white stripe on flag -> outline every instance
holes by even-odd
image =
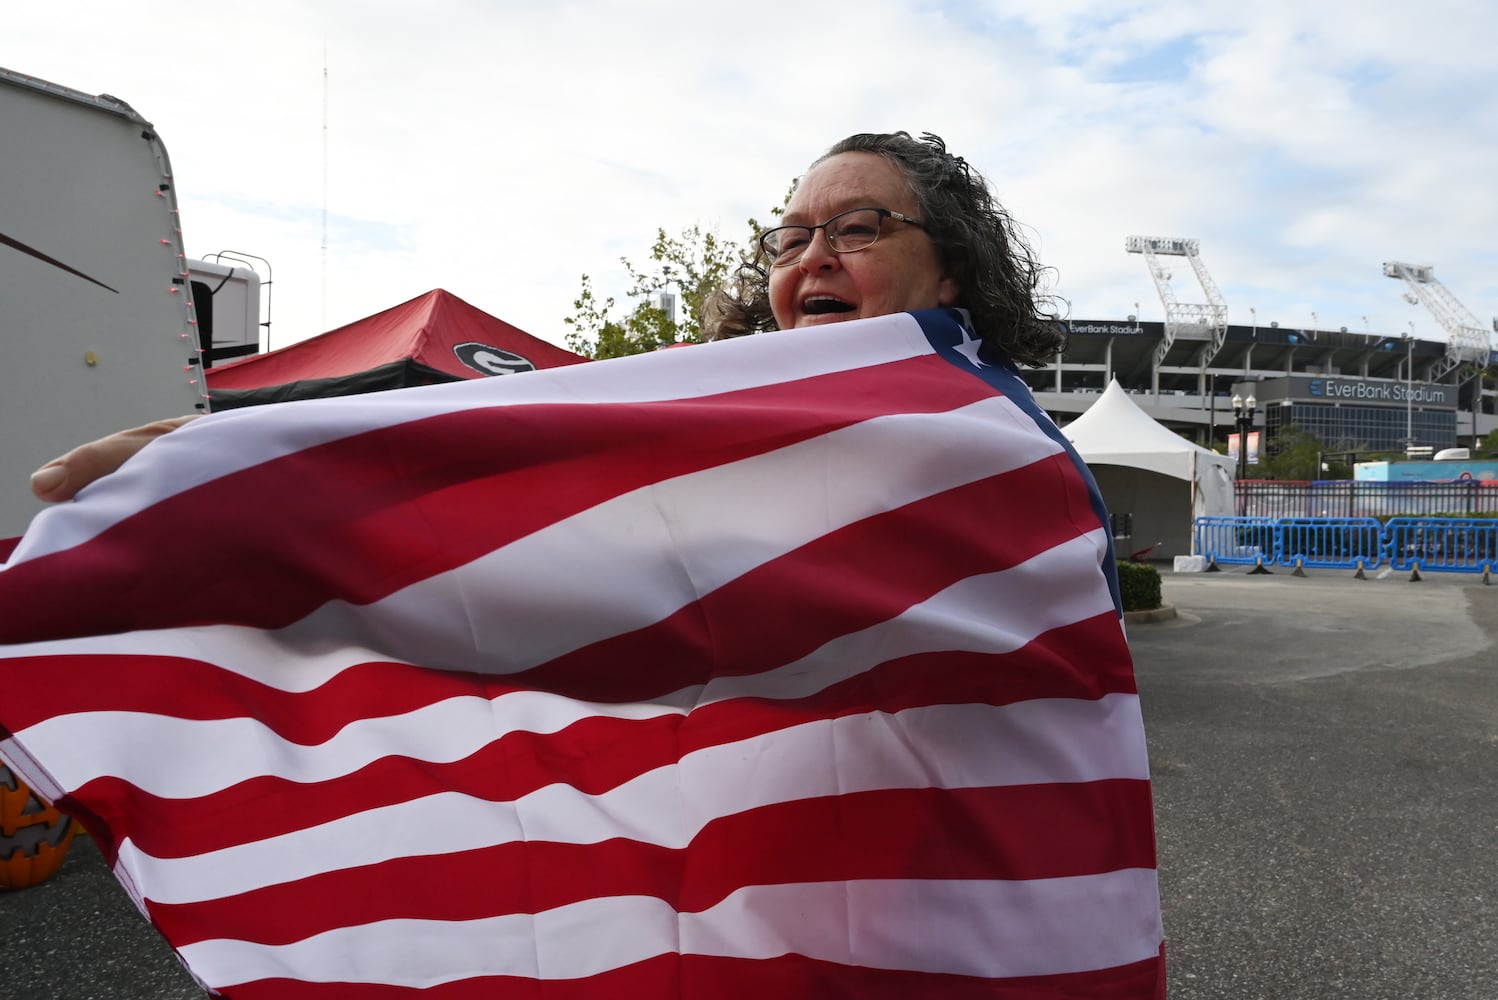
[[[868,968],[989,977],[1056,975],[1116,967],[1156,956],[1161,932],[1150,903],[1158,890],[1153,870],[1128,869],[1096,875],[1017,881],[981,880],[882,880],[749,886],[701,913],[681,913],[657,898],[633,896],[590,899],[534,915],[508,915],[463,922],[392,920],[329,931],[292,944],[269,946],[220,939],[184,946],[182,956],[209,983],[224,986],[281,976],[316,982],[355,981],[427,988],[462,979],[500,975],[549,980],[583,979],[657,956],[677,953],[758,959],[790,954]]]
[[[833,530],[945,490],[1018,469],[1053,456],[1061,447],[1038,433],[1011,401],[996,396],[948,413],[880,417],[759,456],[706,469],[638,489],[562,520],[455,570],[423,580],[366,607],[333,601],[274,636],[280,644],[326,650],[326,635],[339,635],[341,644],[380,650],[379,657],[440,668],[502,673],[523,670],[594,641],[652,624],[741,574]],[[72,640],[9,646],[8,657],[125,647],[119,638],[102,641]],[[867,490],[866,480],[849,469],[886,469],[886,479],[904,487],[901,492]],[[180,655],[159,631],[123,640],[165,655]],[[732,532],[724,531],[721,510],[735,510]],[[711,553],[684,566],[682,560],[693,551]],[[286,682],[306,688],[310,677]],[[591,609],[586,617],[574,613],[580,605]],[[752,494],[755,504],[739,503]]]
[[[397,657],[443,668],[498,673],[519,672],[601,639],[653,624],[744,573],[836,529],[951,488],[1018,469],[1057,454],[1060,446],[1034,431],[1005,435],[1004,428],[1024,419],[1012,402],[999,396],[948,413],[877,418],[762,455],[649,485],[553,524],[455,570],[423,580],[364,608],[331,602],[291,628],[333,633],[388,650]],[[901,490],[872,491],[854,470],[881,467]],[[735,511],[728,529],[722,511]]]
[[[81,510],[72,505],[49,509],[39,514],[9,561],[15,563],[80,544],[128,516],[167,497],[221,477],[300,450],[374,430],[463,409],[543,403],[624,403],[696,398],[892,362],[933,353],[917,321],[908,315],[899,314],[856,323],[857,329],[788,331],[773,334],[782,350],[769,351],[745,338],[680,350],[404,390],[368,397],[354,396],[230,410],[190,424],[152,443],[149,450],[115,474],[79,493],[90,502]],[[156,477],[149,471],[156,461],[173,461],[174,477]],[[246,421],[254,422],[254,432],[238,432]]]
[[[965,578],[888,621],[837,637],[801,659],[761,674],[713,677],[697,702],[700,706],[739,698],[792,699],[809,696],[868,669],[870,665],[942,650],[998,654],[1017,650],[1049,631],[1116,610],[1104,576],[1097,570],[1106,547],[1106,535],[1100,530],[1070,539],[1006,571]]]
[[[102,776],[115,776],[153,794],[181,799],[209,794],[259,776],[281,772],[309,782],[346,775],[393,751],[422,760],[442,762],[462,759],[511,731],[554,733],[584,718],[601,716],[636,719],[682,713],[692,706],[740,698],[790,699],[813,694],[882,662],[937,649],[1003,654],[1019,648],[1046,631],[1111,611],[1111,596],[1096,565],[1104,535],[1099,531],[1069,540],[1010,570],[965,579],[887,622],[834,639],[806,657],[763,674],[714,679],[706,689],[690,687],[648,703],[619,705],[586,703],[541,692],[518,691],[492,699],[454,698],[397,716],[353,721],[332,739],[311,747],[286,741],[255,718],[200,721],[147,713],[101,711],[55,716],[16,733],[34,755],[47,760],[54,779],[69,791]],[[160,655],[215,659],[223,667],[272,683],[296,675],[299,644],[285,645],[246,629],[191,629],[40,644],[55,653],[124,652],[137,643]],[[307,672],[323,684],[342,659],[325,655],[310,658]],[[1090,590],[1074,587],[1075,580],[1091,578],[1097,581]]]
[[[591,844],[619,837],[671,848],[684,848],[712,820],[773,804],[884,789],[952,789],[1148,778],[1137,695],[1113,694],[1099,700],[1041,699],[1001,706],[943,705],[817,721],[686,754],[679,763],[657,768],[604,793],[592,795],[555,783],[508,802],[489,802],[451,791],[354,814],[295,832],[185,858],[153,858],[125,840],[118,858],[143,897],[163,903],[185,903],[224,897],[317,874],[405,857],[451,853],[522,841]]]

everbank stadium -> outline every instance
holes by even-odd
[[[1045,367],[1023,373],[1040,404],[1063,426],[1085,410],[1113,380],[1153,419],[1205,446],[1222,449],[1235,426],[1233,399],[1255,398],[1251,424],[1264,435],[1264,448],[1272,454],[1277,437],[1292,425],[1320,438],[1328,451],[1430,454],[1461,446],[1471,446],[1498,427],[1494,391],[1481,376],[1498,365],[1491,343],[1498,320],[1484,325],[1436,280],[1431,266],[1385,262],[1384,275],[1404,282],[1406,300],[1423,306],[1445,333],[1445,342],[1415,338],[1410,331],[1385,333],[1285,326],[1250,309],[1250,323],[1228,322],[1228,308],[1203,264],[1195,239],[1135,236],[1126,240],[1126,250],[1143,256],[1166,312],[1164,322],[1143,322],[1133,315],[1111,319],[1072,318],[1066,350]],[[1174,272],[1190,266],[1205,302],[1183,302],[1174,289]]]

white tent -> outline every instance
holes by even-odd
[[[1119,543],[1121,557],[1156,545],[1149,558],[1163,559],[1192,552],[1192,518],[1204,515],[1230,516],[1233,512],[1233,460],[1197,445],[1166,428],[1140,409],[1115,380],[1090,408],[1062,430],[1092,471],[1110,513],[1132,515],[1132,538]]]

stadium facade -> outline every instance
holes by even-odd
[[[1166,337],[1165,323],[1140,321],[1132,316],[1119,320],[1072,320],[1068,348],[1046,367],[1022,372],[1040,404],[1063,426],[1086,409],[1114,378],[1154,419],[1204,445],[1224,450],[1228,433],[1235,431],[1231,399],[1235,392],[1257,397],[1254,426],[1264,433],[1265,448],[1272,454],[1277,437],[1292,425],[1319,437],[1328,451],[1369,453],[1470,446],[1498,427],[1494,389],[1484,387],[1482,375],[1498,366],[1498,352],[1488,353],[1486,369],[1469,364],[1452,369],[1446,343],[1396,335],[1285,328],[1277,324],[1227,325],[1219,344]]]

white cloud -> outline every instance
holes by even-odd
[[[626,289],[620,255],[644,259],[655,229],[703,224],[736,239],[750,214],[763,218],[793,176],[832,142],[854,131],[933,130],[982,171],[1034,239],[1080,317],[1161,312],[1145,268],[1121,248],[1130,233],[1195,236],[1237,319],[1252,305],[1260,317],[1354,328],[1436,330],[1378,270],[1389,257],[1435,264],[1438,277],[1485,322],[1498,311],[1498,74],[1489,55],[1498,13],[1478,0],[1408,4],[1382,0],[1203,2],[1076,0],[977,2],[770,2],[726,8],[677,0],[516,2],[269,2],[180,8],[80,0],[63,16],[12,19],[0,41],[0,65],[89,92],[119,95],[156,124],[172,156],[190,253],[235,249],[269,258],[274,269],[275,342],[302,338],[441,286],[538,335],[559,341],[583,272],[616,297]]]

